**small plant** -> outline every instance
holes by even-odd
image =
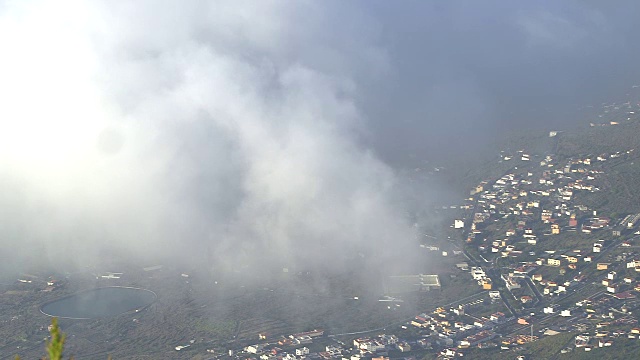
[[[43,358],[43,360],[62,360],[62,357],[64,349],[64,344],[66,335],[60,331],[57,322],[57,318],[53,317],[52,320],[51,329],[50,327],[51,340],[46,342],[46,349],[49,355],[48,359]],[[20,360],[20,356],[16,356],[14,360]]]
[[[52,320],[52,326],[50,332],[51,336],[51,340],[47,342],[46,348],[49,355],[49,360],[61,360],[63,354],[66,335],[60,332],[57,323],[57,318],[53,317]]]

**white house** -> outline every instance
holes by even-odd
[[[260,344],[256,344],[254,345],[250,345],[245,348],[245,351],[249,353],[256,354],[262,351],[264,347],[264,345]]]

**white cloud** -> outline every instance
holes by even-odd
[[[358,91],[353,73],[384,69],[384,52],[375,47],[367,20],[354,15],[353,30],[347,34],[329,29],[331,10],[316,2],[208,2],[152,1],[131,3],[106,1],[99,4],[74,3],[68,6],[47,2],[11,3],[1,11],[0,40],[8,50],[0,61],[0,95],[11,102],[0,109],[2,184],[16,194],[0,199],[0,207],[13,209],[9,218],[13,225],[0,228],[0,235],[6,239],[28,238],[34,245],[49,247],[52,254],[73,246],[90,254],[105,245],[145,255],[180,253],[194,255],[215,254],[215,259],[234,265],[268,255],[272,264],[339,260],[350,246],[369,247],[411,240],[411,232],[393,199],[397,178],[393,171],[354,141],[363,123],[354,101]],[[337,41],[326,34],[352,38]]]

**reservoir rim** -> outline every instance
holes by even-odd
[[[72,294],[70,294],[60,298],[46,302],[39,307],[40,312],[45,315],[49,317],[53,317],[62,319],[81,320],[90,320],[104,318],[109,316],[95,317],[78,317],[58,316],[49,314],[43,311],[43,308],[48,305],[80,294],[101,289],[116,288],[132,289],[137,290],[150,292],[154,298],[150,303],[140,307],[129,310],[119,314],[113,315],[111,316],[116,316],[136,311],[139,311],[144,309],[156,302],[158,297],[154,291],[147,289],[137,287],[129,286],[117,286],[106,286],[82,290]]]

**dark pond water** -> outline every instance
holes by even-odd
[[[156,295],[151,291],[143,289],[120,287],[105,287],[86,291],[48,303],[42,306],[41,310],[44,314],[64,318],[89,319],[107,317],[121,314],[133,310],[140,309],[153,303],[156,299]]]

